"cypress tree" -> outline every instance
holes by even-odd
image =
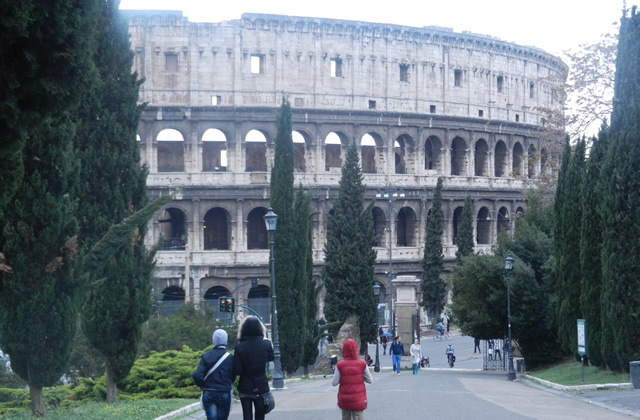
[[[601,214],[603,226],[601,315],[602,313],[602,352],[607,366],[616,371],[627,370],[629,361],[640,359],[640,331],[638,325],[640,278],[640,268],[638,252],[640,248],[640,126],[640,73],[640,17],[633,6],[630,17],[625,14],[621,20],[616,68],[614,96],[610,130],[607,134],[609,146],[602,173],[603,179]]]
[[[96,38],[97,44],[95,60],[100,77],[95,83],[93,95],[88,95],[84,104],[85,122],[79,131],[77,144],[82,156],[81,185],[79,192],[82,204],[78,209],[83,247],[90,248],[113,226],[146,205],[146,167],[141,167],[136,134],[141,109],[137,104],[140,81],[132,74],[133,54],[130,48],[127,24],[119,15],[118,1],[107,1],[102,3]],[[151,286],[154,252],[147,252],[143,241],[146,228],[146,221],[129,235],[128,245],[119,250],[113,258],[103,262],[104,268],[92,274],[98,280],[90,290],[82,314],[82,328],[89,341],[105,358],[107,378],[107,402],[117,401],[117,384],[127,376],[135,360],[143,322],[147,320],[151,312]]]
[[[421,282],[422,300],[422,306],[436,317],[439,315],[446,302],[447,286],[441,275],[444,270],[444,258],[442,250],[443,220],[444,218],[442,210],[442,178],[438,178],[437,184],[434,192],[431,210],[428,217],[426,227],[426,235],[422,266],[423,273]]]
[[[582,183],[585,173],[585,143],[583,138],[576,143],[575,151],[571,154],[570,150],[564,150],[570,154],[569,162],[565,172],[564,189],[559,210],[559,218],[554,221],[562,225],[559,229],[561,236],[555,237],[557,250],[556,257],[557,270],[556,268],[557,284],[556,282],[558,335],[564,352],[570,354],[577,354],[577,335],[576,320],[581,318],[580,305],[581,281],[580,254],[580,242],[582,215],[582,199],[581,195]]]
[[[78,118],[78,100],[86,92],[86,82],[94,75],[91,59],[95,1],[60,0],[55,2],[44,1],[4,2],[2,10],[3,39],[0,48],[0,127],[4,139],[0,150],[0,213],[4,224],[0,247],[7,266],[0,272],[0,345],[10,355],[14,371],[29,384],[32,414],[39,417],[45,415],[41,388],[53,385],[67,368],[71,342],[76,329],[77,312],[82,292],[80,277],[73,272],[77,257],[77,223],[74,214],[76,204],[73,194],[77,177],[77,157],[72,147]],[[10,199],[12,204],[1,209]]]
[[[375,270],[376,252],[374,248],[376,241],[371,210],[373,203],[364,208],[365,187],[362,182],[363,178],[358,158],[358,150],[355,142],[350,142],[339,185],[338,196],[334,202],[332,212],[328,216],[327,241],[324,248],[325,260],[323,271],[323,281],[326,292],[324,309],[328,322],[343,322],[352,314],[359,317],[360,326],[361,354],[366,351],[367,343],[373,341],[377,335],[376,326],[376,301],[373,292],[373,287],[376,281]]]
[[[303,264],[299,259],[305,259],[305,255],[296,248],[296,230],[294,210],[294,189],[293,185],[294,153],[292,135],[291,108],[288,100],[282,97],[282,103],[277,114],[277,132],[274,142],[275,151],[274,164],[271,174],[270,200],[273,210],[278,216],[278,226],[275,238],[275,265],[276,287],[280,344],[282,352],[281,360],[283,369],[287,372],[294,372],[302,363],[303,354],[300,350],[303,344],[304,328],[304,303],[306,282],[298,270],[303,269]]]
[[[606,147],[606,136],[604,132],[607,127],[602,127],[600,134],[600,139],[592,139],[592,145],[586,167],[584,181],[582,187],[582,226],[580,248],[580,258],[582,277],[580,300],[580,307],[583,315],[587,322],[588,333],[586,337],[587,343],[587,353],[590,364],[602,367],[605,365],[601,349],[601,306],[600,301],[602,290],[602,269],[601,262],[602,226],[598,209],[601,199],[599,188],[601,174],[600,171]]]
[[[461,221],[458,227],[458,234],[456,239],[457,249],[456,253],[457,263],[460,264],[463,257],[473,254],[474,247],[473,228],[473,202],[471,196],[467,195],[465,199],[465,202],[461,216]]]

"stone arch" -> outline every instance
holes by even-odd
[[[375,236],[376,234],[376,247],[384,247],[385,245],[384,241],[386,225],[387,225],[386,216],[383,210],[376,206],[372,208],[372,214]]]
[[[489,150],[487,142],[483,138],[476,140],[474,153],[475,167],[474,176],[482,177],[487,176],[488,170],[488,160]]]
[[[176,314],[179,307],[183,305],[185,301],[185,293],[184,289],[178,286],[174,285],[165,288],[161,293],[162,297],[158,303],[158,314],[162,316],[167,316]]]
[[[184,153],[184,146],[185,140],[183,134],[178,130],[170,128],[161,130],[156,137],[157,145],[157,167],[158,172],[185,172]]]
[[[451,144],[451,176],[462,176],[466,175],[467,161],[467,152],[466,154],[467,145],[466,141],[460,136],[456,136],[453,140]]]
[[[513,147],[513,152],[512,150],[513,158],[512,156],[513,163],[512,165],[513,177],[520,177],[523,173],[523,155],[524,151],[522,146],[520,142],[516,142]]]
[[[418,225],[415,211],[409,207],[403,207],[398,212],[396,220],[396,245],[400,247],[408,247],[417,246],[416,242],[417,234],[417,227]]]
[[[537,159],[536,153],[536,149],[534,145],[530,145],[528,149],[527,166],[527,176],[530,180],[531,179],[535,177],[536,170],[535,172],[535,166]]]
[[[377,148],[381,145],[382,141],[381,137],[376,133],[366,133],[360,138],[361,159],[362,173],[377,173],[376,162],[376,152]]]
[[[267,213],[267,209],[263,207],[256,207],[250,211],[247,217],[247,245],[248,249],[268,249],[267,232],[263,216]]]
[[[214,286],[207,289],[204,295],[204,300],[207,305],[216,308],[217,312],[220,297],[227,297],[231,296],[229,289],[225,287],[217,285],[219,286]]]
[[[394,165],[396,174],[406,174],[408,167],[411,163],[407,161],[407,157],[410,157],[413,146],[413,139],[407,134],[403,134],[398,136],[394,142]]]
[[[441,155],[442,143],[440,139],[436,136],[431,136],[426,139],[425,144],[425,170],[433,170],[441,172]]]
[[[259,314],[263,319],[265,323],[271,323],[270,312],[270,287],[263,285],[256,285],[249,290],[248,295],[248,302],[247,306],[249,307]]]
[[[497,214],[497,231],[498,235],[504,233],[508,234],[511,228],[510,224],[511,222],[511,217],[507,208],[508,207],[500,207]]]
[[[257,129],[251,129],[245,136],[245,172],[267,172],[267,137],[265,132]]]
[[[496,144],[495,148],[494,157],[494,168],[495,172],[494,173],[495,177],[503,177],[505,174],[507,166],[507,148],[505,144],[501,139]]]
[[[185,213],[183,210],[173,207],[168,207],[161,211],[158,221],[160,236],[162,240],[161,249],[168,250],[184,250],[187,240],[186,217]]]
[[[476,244],[481,245],[490,244],[491,220],[489,216],[489,210],[485,207],[481,207],[477,214],[476,227]]]
[[[202,172],[210,172],[227,171],[227,135],[222,130],[215,128],[209,128],[202,134]]]
[[[452,245],[456,245],[457,241],[458,227],[461,221],[463,208],[464,207],[460,206],[455,208],[453,212],[452,223]]]
[[[294,171],[299,172],[306,172],[306,164],[305,160],[306,146],[309,143],[310,137],[306,132],[298,130],[292,131],[292,135],[294,154]]]
[[[325,155],[325,170],[329,171],[333,168],[342,168],[342,146],[348,144],[348,139],[346,135],[340,132],[332,131],[326,136],[324,141]]]
[[[203,227],[204,247],[205,250],[229,250],[229,242],[231,226],[229,213],[224,208],[216,207],[211,209],[205,214]]]

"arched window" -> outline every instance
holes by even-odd
[[[184,304],[185,296],[185,290],[178,286],[169,286],[161,292],[162,297],[158,304],[158,315],[163,316],[176,315],[178,308]]]
[[[298,172],[306,172],[305,154],[306,142],[305,136],[301,132],[297,131],[293,131],[292,136],[294,151],[294,170]]]
[[[461,223],[463,207],[458,207],[454,210],[453,214],[452,225],[452,233],[453,235],[452,240],[452,244],[455,245],[457,244],[457,240],[458,228],[460,221]]]
[[[513,177],[519,177],[523,173],[522,169],[523,161],[523,149],[521,143],[515,143],[513,150]]]
[[[343,139],[337,132],[330,132],[326,137],[324,142],[325,146],[325,170],[328,171],[332,168],[341,168],[342,164],[342,159],[341,155],[343,140],[345,140],[345,144],[347,139]]]
[[[228,214],[223,208],[213,208],[206,213],[204,219],[203,231],[204,239],[204,250],[229,250],[229,245],[230,227]]]
[[[531,179],[535,177],[535,166],[537,159],[535,146],[534,145],[530,145],[528,149],[527,166],[528,172],[527,170],[527,175],[529,179]]]
[[[474,156],[475,164],[475,168],[474,175],[476,176],[483,177],[487,175],[488,149],[488,145],[484,139],[479,139],[475,144],[475,152]]]
[[[270,310],[270,287],[263,285],[258,285],[251,288],[248,294],[248,306],[260,315],[263,319],[265,323],[271,323]]]
[[[185,168],[184,163],[184,137],[180,132],[174,129],[164,129],[158,133],[156,140],[157,140],[157,156],[158,172],[184,172]]]
[[[498,235],[505,233],[509,233],[511,226],[510,227],[511,219],[507,207],[501,207],[498,212],[497,227],[497,231]]]
[[[439,138],[435,136],[430,136],[425,142],[425,170],[433,170],[440,171],[440,153],[442,146],[442,144]]]
[[[266,148],[267,140],[264,134],[257,130],[250,130],[245,137],[245,159],[246,163],[245,170],[247,172],[267,172]]]
[[[252,210],[249,214],[247,220],[247,239],[248,249],[268,249],[267,233],[263,216],[268,212],[265,208],[259,207]]]
[[[182,210],[175,208],[168,208],[163,210],[158,220],[159,224],[160,235],[162,240],[161,249],[168,250],[184,250],[187,242],[185,220],[185,215]]]
[[[466,144],[465,140],[458,136],[453,139],[451,147],[451,176],[462,176],[466,175],[467,160],[466,153]]]
[[[416,213],[409,207],[404,207],[398,212],[396,224],[397,228],[396,227],[397,246],[401,247],[416,246],[416,238],[417,234],[416,229],[417,224],[416,221]]]
[[[482,207],[479,211],[477,216],[476,233],[476,243],[479,245],[490,244],[490,237],[491,221],[487,207]]]
[[[502,141],[498,141],[495,148],[494,161],[495,161],[494,165],[495,171],[495,177],[503,177],[506,171],[507,157],[507,149],[505,143]]]
[[[202,137],[202,163],[204,172],[211,172],[226,171],[227,167],[227,139],[225,134],[219,129],[207,129]]]
[[[231,297],[230,291],[226,287],[220,286],[214,286],[206,290],[204,297],[205,303],[209,306],[213,307],[217,312],[219,307],[219,297]]]
[[[376,165],[375,161],[376,149],[376,142],[373,136],[367,133],[361,137],[361,153],[362,173],[376,173]]]
[[[381,247],[385,247],[385,231],[387,224],[386,217],[384,211],[377,207],[373,207],[372,212],[373,219],[374,229],[376,236],[376,246]]]
[[[407,174],[407,164],[405,158],[407,151],[407,141],[411,139],[407,135],[402,135],[397,138],[394,143],[394,147],[395,171],[396,174]]]

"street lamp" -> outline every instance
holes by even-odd
[[[393,286],[392,282],[393,278],[392,253],[393,223],[394,219],[393,214],[395,200],[399,197],[404,199],[405,195],[403,189],[394,185],[388,185],[384,186],[380,186],[376,194],[376,198],[383,198],[388,199],[389,211],[389,225],[388,229],[389,235],[389,265],[387,274],[389,286],[389,297],[390,321],[391,333],[395,338],[395,319],[393,305]]]
[[[376,339],[376,350],[374,368],[374,372],[379,372],[380,370],[379,351],[379,341],[380,337],[378,336]],[[378,297],[380,292],[380,288],[381,288],[378,282],[376,282],[376,283],[373,287],[374,296]],[[378,320],[378,315],[377,308],[376,309],[376,334],[378,334],[378,327],[379,329]],[[376,302],[376,307],[377,307],[377,303]]]
[[[272,310],[273,314],[272,319],[272,329],[274,353],[274,361],[273,388],[278,389],[284,388],[283,374],[281,364],[281,356],[279,346],[278,321],[277,317],[276,294],[275,264],[274,247],[274,236],[276,229],[278,216],[277,216],[270,207],[264,217],[270,248],[270,267],[272,298]]]
[[[513,267],[514,260],[510,253],[505,259],[505,268],[507,284],[508,316],[508,344],[507,348],[508,352],[508,374],[507,379],[511,381],[515,380],[516,376],[513,364],[512,346],[511,323],[511,310],[510,287],[510,277]]]

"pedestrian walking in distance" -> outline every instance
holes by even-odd
[[[421,361],[423,357],[422,350],[418,339],[415,339],[414,344],[412,344],[410,348],[410,352],[413,370],[413,375],[417,375],[419,370],[419,366]]]
[[[367,397],[365,383],[373,383],[373,378],[365,361],[358,358],[358,348],[356,342],[351,339],[347,339],[344,344],[342,350],[344,360],[337,363],[332,382],[333,387],[339,385],[337,397],[338,401],[338,406],[342,412],[342,420],[364,420],[363,412],[367,407]]]
[[[393,371],[393,375],[400,375],[401,357],[405,355],[403,343],[401,341],[400,336],[396,336],[395,341],[391,344],[389,352],[392,357]]]
[[[271,341],[264,339],[266,329],[259,319],[253,316],[248,316],[243,322],[239,330],[239,341],[235,348],[233,369],[234,375],[239,376],[238,390],[243,413],[243,420],[261,420],[265,419],[263,400],[260,395],[270,391],[266,372],[266,364],[274,359],[273,347]],[[255,418],[253,413],[255,407]]]
[[[192,376],[194,383],[203,391],[202,396],[202,406],[206,414],[207,420],[227,420],[230,412],[232,400],[231,397],[231,391],[233,380],[233,356],[227,351],[226,347],[228,340],[228,336],[226,331],[222,329],[216,329],[212,336],[213,349],[203,354],[196,370]]]
[[[476,353],[476,348],[479,354],[480,352],[481,354],[480,345],[480,339],[478,338],[474,338],[474,353]]]

